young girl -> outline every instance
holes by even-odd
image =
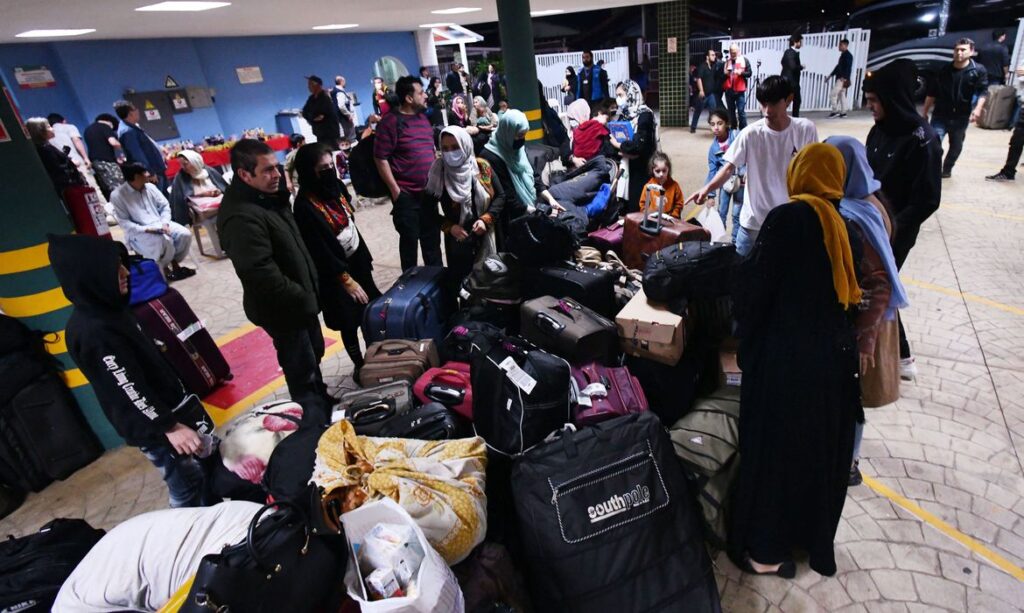
[[[724,163],[724,155],[736,138],[738,131],[729,129],[729,115],[725,109],[719,108],[712,111],[709,116],[709,123],[714,138],[708,152],[708,164],[709,168],[708,181],[715,176]],[[717,195],[718,199],[718,209],[723,225],[727,225],[730,203],[734,203],[733,212],[732,238],[735,243],[739,225],[740,212],[743,203],[744,191],[743,187],[731,194],[722,187]],[[741,168],[735,176],[740,180],[745,173],[745,168]]]
[[[649,170],[651,177],[647,185],[661,185],[665,192],[665,202],[664,213],[676,218],[680,218],[685,200],[680,185],[671,177],[672,171],[672,164],[670,159],[665,153],[658,151],[652,155],[649,165]],[[639,208],[640,212],[656,212],[658,204],[656,199],[650,197],[645,185],[640,197]]]

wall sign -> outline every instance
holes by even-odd
[[[259,66],[252,66],[248,67],[240,67],[236,68],[236,73],[241,84],[251,84],[264,82],[263,81],[261,70]]]
[[[47,88],[56,86],[56,82],[50,70],[45,66],[16,66],[14,69],[15,77],[21,89]]]
[[[165,78],[164,88],[169,89],[175,89],[181,87],[177,82],[171,75],[167,75]]]
[[[148,121],[157,121],[161,119],[161,115],[159,110],[152,101],[146,100],[143,111],[145,116]]]
[[[168,92],[169,99],[170,99],[173,111],[176,114],[192,112],[192,108],[185,89],[178,89]]]
[[[667,37],[667,53],[673,54],[678,52],[678,41],[677,37]]]

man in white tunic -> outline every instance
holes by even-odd
[[[134,251],[146,258],[156,261],[169,281],[184,279],[195,274],[195,270],[179,266],[188,252],[193,238],[187,228],[171,220],[171,209],[168,201],[152,181],[152,174],[138,162],[124,165],[123,171],[125,182],[111,194],[114,216],[125,232],[127,245]]]

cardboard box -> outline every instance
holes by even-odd
[[[737,349],[735,343],[726,343],[719,352],[719,382],[720,386],[741,387],[742,373],[738,365],[737,356]]]
[[[671,312],[664,304],[649,302],[641,289],[616,317],[616,324],[623,351],[629,355],[646,358],[668,365],[675,365],[683,355],[686,339],[686,318]]]

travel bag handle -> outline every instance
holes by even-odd
[[[291,502],[280,500],[263,506],[255,515],[249,525],[246,540],[246,548],[250,556],[259,568],[269,575],[280,571],[280,565],[271,566],[262,559],[256,549],[254,542],[254,534],[259,521],[268,510],[276,507],[281,508],[287,508],[297,516],[302,524],[305,535],[305,541],[301,551],[303,555],[308,551],[311,533],[309,521],[299,507]]]

